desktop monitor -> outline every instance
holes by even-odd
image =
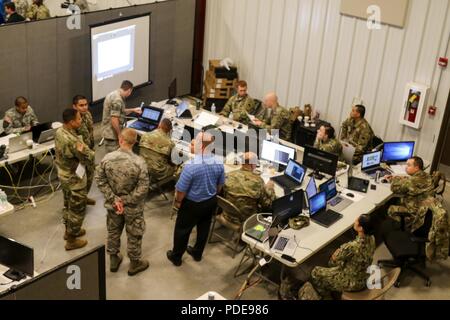
[[[277,199],[273,201],[272,205],[273,213],[273,222],[277,221],[279,225],[286,225],[290,218],[294,217],[301,214],[303,209],[303,203],[304,197],[303,190],[298,190],[298,191]]]
[[[333,198],[337,195],[337,191],[336,180],[334,177],[324,183],[319,186],[320,193],[321,192],[325,192],[326,194],[326,199],[327,201]]]
[[[338,155],[330,153],[314,148],[310,146],[305,146],[304,156],[303,161],[303,165],[315,171],[316,177],[324,178],[317,173],[321,172],[327,174],[331,176],[335,176],[337,168],[338,160]]]
[[[19,281],[27,276],[34,277],[34,250],[31,248],[6,237],[0,236],[0,264],[1,264],[11,269],[4,274],[4,276],[14,281]]]
[[[177,96],[177,79],[175,78],[171,83],[168,88],[168,96],[169,100],[172,100],[176,98]]]
[[[270,141],[264,140],[262,146],[261,154],[261,158],[268,161],[286,166],[290,159],[295,159],[295,149],[288,147]]]
[[[384,144],[383,151],[383,157],[382,162],[402,162],[406,161],[412,157],[414,153],[415,142],[388,142]]]

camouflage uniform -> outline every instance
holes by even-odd
[[[290,112],[283,107],[279,106],[274,110],[270,116],[269,116],[268,112],[265,112],[263,120],[262,128],[268,129],[270,133],[272,134],[270,131],[274,129],[279,129],[279,138],[288,142],[291,138],[292,125],[290,121]]]
[[[171,139],[170,135],[161,129],[158,129],[152,132],[144,134],[141,139],[140,144],[140,155],[145,159],[150,177],[154,181],[160,181],[170,176],[173,176],[176,168],[176,166],[171,163],[171,157],[172,151],[175,146]]]
[[[25,127],[30,126],[34,126],[38,123],[38,119],[33,110],[29,105],[25,114],[20,114],[22,113],[17,112],[16,108],[14,107],[6,111],[4,119],[8,116],[11,120],[11,123],[8,123],[4,120],[3,127],[4,125],[4,130],[6,134],[17,133],[22,133]]]
[[[33,3],[31,6],[29,6],[25,17],[33,21],[37,20],[41,20],[50,18],[50,13],[48,8],[43,4],[39,6]]]
[[[85,144],[92,150],[94,150],[94,143],[93,124],[94,124],[92,116],[89,111],[86,113],[81,115],[82,119],[82,124],[77,130],[77,134],[82,137]],[[90,191],[93,181],[95,170],[95,165],[93,162],[92,165],[86,166],[87,184],[87,194]]]
[[[316,267],[312,270],[310,283],[308,282],[298,291],[298,298],[301,300],[331,299],[331,292],[356,291],[363,290],[366,286],[366,282],[369,276],[367,269],[371,264],[376,247],[375,238],[372,236],[358,237],[354,240],[341,246],[333,255],[329,262],[329,267]]]
[[[27,0],[14,0],[13,2],[15,3],[16,11],[18,14],[24,17],[26,16],[28,9],[28,4]]]
[[[233,223],[240,224],[246,220],[255,213],[270,209],[273,200],[276,198],[274,190],[266,187],[262,178],[257,174],[251,171],[246,170],[242,168],[241,170],[230,172],[226,177],[224,188],[224,192],[225,198],[235,205],[241,212],[243,216],[239,218],[231,216],[224,212],[224,218]]]
[[[357,121],[351,118],[350,118],[343,122],[342,126],[342,130],[341,139],[346,140],[355,147],[354,162],[361,162],[363,155],[370,149],[371,145],[374,135],[373,131],[366,119],[362,118]]]
[[[432,225],[428,235],[428,239],[429,241],[426,245],[426,254],[427,258],[431,261],[440,260],[447,260],[450,253],[449,248],[450,231],[449,218],[447,212],[440,201],[435,198],[431,198],[426,202],[426,206],[432,211],[433,217]]]
[[[69,234],[74,236],[79,234],[85,216],[87,195],[86,183],[87,179],[85,174],[81,179],[76,174],[76,170],[79,164],[84,165],[86,168],[94,163],[95,153],[86,145],[83,142],[81,138],[76,135],[76,132],[62,127],[57,130],[55,137],[56,164],[58,171],[58,175],[64,195],[64,204],[66,209],[63,218]],[[85,148],[82,153],[77,150],[77,143],[83,143]]]
[[[398,213],[408,213],[411,215],[407,219],[407,225],[413,232],[423,225],[425,216],[428,209],[423,203],[427,199],[434,196],[434,186],[432,178],[430,175],[423,171],[419,171],[410,177],[394,177],[391,184],[391,189],[394,194],[401,196],[399,205],[391,205],[388,210],[388,215],[395,220],[400,221]]]
[[[106,96],[104,103],[103,110],[103,117],[102,121],[103,131],[103,135],[105,148],[107,153],[115,151],[119,148],[118,139],[117,135],[112,126],[111,121],[111,117],[118,117],[120,127],[123,128],[126,122],[125,103],[123,99],[120,94],[120,90],[116,90]]]
[[[334,139],[329,139],[326,143],[321,140],[316,139],[314,146],[314,148],[327,152],[335,154],[339,156],[341,155],[342,151],[342,146],[340,142],[338,140]]]
[[[254,100],[250,97],[248,95],[244,97],[240,97],[239,95],[235,95],[229,99],[221,113],[219,114],[227,118],[232,111],[233,113],[233,120],[244,124],[248,124],[249,120],[247,113],[252,114],[255,112],[255,104]]]
[[[126,230],[128,243],[127,242],[128,255],[131,260],[140,260],[142,252],[142,240],[145,230],[144,210],[145,200],[148,193],[149,180],[146,163],[143,159],[132,152],[128,152],[120,149],[106,155],[99,166],[97,168],[95,177],[99,190],[104,194],[107,213],[108,245],[107,252],[111,255],[117,255],[120,251],[120,239],[124,226]],[[115,211],[113,207],[114,202],[119,199],[123,200],[124,206],[124,215],[118,215]]]

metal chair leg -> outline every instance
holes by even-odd
[[[237,267],[234,274],[234,278],[236,278],[244,274],[255,265],[255,256],[251,249],[249,245],[248,244],[245,248],[245,250],[241,259],[240,262]],[[248,267],[239,273],[240,268],[249,260],[253,260],[252,264]]]

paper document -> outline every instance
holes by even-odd
[[[211,125],[216,125],[219,119],[219,117],[212,114],[206,112],[202,112],[197,118],[194,123],[199,126],[204,127]]]
[[[86,170],[84,165],[80,164],[79,164],[76,170],[76,174],[81,180],[84,177]]]
[[[390,168],[393,173],[393,175],[407,175],[406,170],[406,165],[391,165]]]
[[[257,118],[255,116],[248,113],[247,114],[247,115],[252,122],[255,122],[253,121]]]
[[[230,134],[234,134],[234,128],[230,126],[227,125],[223,125],[218,128],[222,131],[222,132]]]

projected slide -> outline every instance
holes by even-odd
[[[132,17],[116,21],[103,23],[99,25],[91,26],[91,48],[92,80],[92,98],[94,102],[104,98],[111,92],[119,88],[122,81],[129,80],[136,86],[149,83],[150,33],[150,14]]]
[[[96,66],[95,75],[97,80],[101,81],[127,71],[134,71],[134,56],[135,34],[136,25],[123,29],[98,35],[93,38],[95,44],[96,60],[95,66]]]

